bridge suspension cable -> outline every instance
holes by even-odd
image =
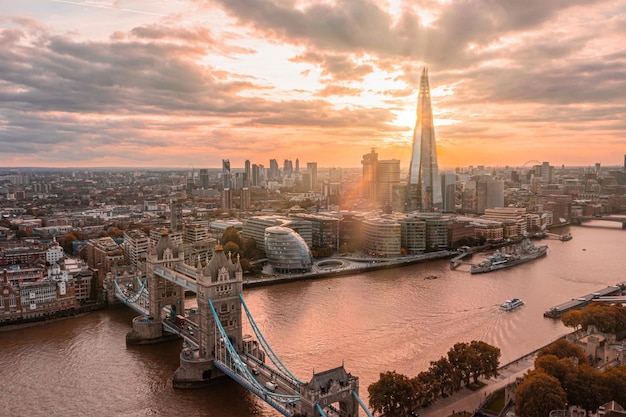
[[[279,394],[268,390],[264,387],[253,377],[229,339],[227,334],[224,329],[214,307],[211,299],[207,300],[221,337],[221,342],[223,342],[229,355],[229,359],[234,363],[235,368],[244,378],[248,384],[252,384],[266,395],[271,397],[275,400],[284,403],[291,403],[300,400],[300,395],[289,395]]]
[[[147,279],[141,281],[137,276],[137,280],[140,286],[136,292],[130,296],[126,295],[125,293],[119,285],[118,281],[115,278],[114,285],[116,289],[117,294],[124,298],[124,300],[130,303],[134,303],[138,301],[142,296],[147,296],[149,293],[147,287]]]
[[[246,304],[243,298],[242,294],[238,294],[249,321],[255,334],[257,339],[264,349],[269,355],[270,359],[275,366],[280,370],[288,375],[295,381],[296,385],[303,385],[303,382],[293,375],[293,374],[282,362],[275,353],[265,338],[256,324],[251,314],[248,309]]]
[[[372,413],[369,411],[364,403],[361,399],[356,392],[357,391],[352,391],[352,394],[353,396],[357,401],[368,417],[373,417]]]

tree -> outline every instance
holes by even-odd
[[[369,404],[375,413],[379,413],[389,417],[400,416],[406,415],[408,411],[412,409],[414,404],[414,392],[412,383],[406,376],[392,371],[388,371],[384,373],[381,373],[379,381],[373,383],[368,387],[369,399]]]
[[[573,344],[569,342],[563,338],[561,338],[539,350],[538,355],[539,356],[547,354],[552,354],[559,358],[576,358],[578,364],[587,364],[588,362],[587,356],[583,349],[579,346]]]
[[[542,369],[538,369],[529,372],[519,385],[516,387],[514,398],[516,415],[520,417],[529,417],[548,416],[552,410],[561,410],[566,408],[567,401],[565,392],[556,378],[547,374]]]
[[[231,226],[231,227],[226,228],[222,236],[221,241],[222,246],[226,247],[225,246],[228,242],[232,242],[236,244],[238,248],[243,248],[243,240],[239,232],[235,228]]]
[[[430,362],[430,366],[429,371],[433,378],[439,382],[440,394],[441,397],[445,397],[448,393],[452,393],[455,389],[455,374],[453,366],[450,363],[447,358],[442,356],[439,360]]]
[[[501,352],[499,348],[492,346],[482,341],[473,341],[469,344],[472,351],[470,357],[472,361],[470,365],[474,382],[477,383],[480,376],[487,378],[498,375],[499,359],[501,355]]]
[[[603,384],[607,389],[611,398],[620,404],[626,404],[626,366],[617,366],[609,368],[601,374],[603,379],[604,379]]]
[[[232,241],[228,241],[227,243],[223,245],[223,247],[224,253],[228,254],[229,252],[233,255],[235,256],[240,253],[240,248],[236,243]]]
[[[464,342],[458,342],[447,352],[448,359],[455,371],[460,377],[460,379],[467,385],[469,385],[471,373],[470,367],[471,357],[470,345]],[[460,390],[460,383],[456,388]]]
[[[424,407],[427,406],[436,400],[439,396],[440,389],[439,387],[439,383],[431,371],[422,371],[416,377],[411,380],[414,389],[416,405]]]

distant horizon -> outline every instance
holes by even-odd
[[[7,170],[105,170],[122,170],[126,171],[139,170],[154,170],[197,171],[201,169],[207,169],[221,172],[222,167],[169,167],[147,166],[143,167],[137,166],[133,167],[115,166],[65,166],[61,167],[45,166],[0,166],[0,171]],[[462,166],[438,168],[440,172],[455,170],[461,168],[474,168],[483,167],[486,169],[518,169],[522,168],[529,169],[539,164],[534,164],[510,165],[512,164],[493,165],[471,164]],[[553,164],[548,161],[549,165],[556,168],[574,169],[595,168],[595,163],[591,163],[587,165],[581,165]],[[318,163],[318,169],[322,170],[336,168],[354,170],[361,170],[363,166],[320,166]],[[625,169],[623,162],[622,164],[608,165],[599,164],[601,168],[612,168]],[[231,163],[231,171],[245,170],[245,166],[235,166]],[[299,172],[307,172],[306,166],[300,168]],[[401,171],[408,171],[408,165],[403,168],[401,164]],[[267,170],[270,164],[263,164]]]

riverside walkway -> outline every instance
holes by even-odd
[[[447,417],[456,412],[465,412],[473,413],[486,399],[493,392],[503,388],[534,368],[534,363],[536,356],[536,351],[532,353],[503,366],[499,370],[499,376],[488,379],[480,379],[486,385],[475,391],[465,388],[450,396],[438,400],[430,406],[418,410],[420,417]]]

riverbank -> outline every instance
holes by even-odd
[[[458,413],[467,412],[474,415],[483,415],[482,408],[487,406],[491,402],[491,397],[495,396],[504,389],[510,385],[515,384],[518,378],[522,378],[530,371],[534,369],[534,363],[539,351],[545,347],[566,336],[562,335],[546,345],[520,357],[502,366],[498,370],[498,376],[487,379],[479,379],[483,385],[480,389],[472,390],[466,387],[459,391],[445,398],[441,398],[434,403],[427,407],[419,409],[419,415],[422,417],[445,417]]]
[[[398,268],[435,260],[452,258],[460,253],[455,251],[441,251],[425,253],[424,254],[385,259],[366,257],[340,257],[326,258],[316,262],[313,266],[311,272],[287,274],[273,274],[268,266],[265,276],[257,278],[248,278],[244,277],[243,282],[244,289],[273,285],[290,282],[326,278],[394,268]]]

